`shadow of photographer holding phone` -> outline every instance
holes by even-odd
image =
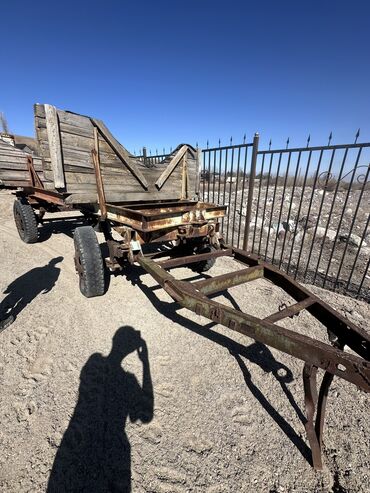
[[[154,401],[147,347],[139,332],[127,325],[118,329],[113,338],[112,351],[105,357],[99,353],[92,354],[82,369],[80,377],[79,397],[68,427],[65,432],[55,458],[49,480],[47,492],[107,491],[127,493],[131,491],[131,448],[125,429],[127,419],[134,422],[139,420],[144,423],[152,421]],[[143,366],[143,380],[141,386],[135,375],[122,369],[122,360],[135,350]]]

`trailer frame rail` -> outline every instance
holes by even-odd
[[[163,256],[163,251],[156,255],[137,255],[135,259],[146,272],[150,274],[171,297],[175,301],[184,307],[215,322],[304,361],[303,380],[306,420],[305,427],[312,454],[312,462],[315,469],[322,470],[322,451],[324,420],[329,388],[334,377],[337,376],[354,384],[366,392],[370,392],[370,335],[362,329],[356,326],[320,299],[287,275],[258,257],[239,249],[222,245],[221,249],[202,254],[158,260]],[[289,306],[283,305],[279,311],[261,319],[222,304],[206,296],[224,291],[231,287],[243,284],[260,278],[265,278],[281,288],[297,302]],[[230,257],[246,267],[240,270],[194,282],[179,280],[169,273],[170,269],[221,256]],[[306,310],[326,327],[329,343],[326,343],[276,324],[281,320],[298,315],[302,310]],[[319,391],[317,387],[317,372],[319,368],[325,371]],[[349,347],[356,355],[344,351],[345,346]]]

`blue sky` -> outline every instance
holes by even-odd
[[[232,135],[234,143],[241,142],[245,132],[250,141],[255,131],[260,131],[263,148],[272,137],[273,147],[282,147],[289,135],[291,146],[304,145],[309,132],[312,145],[326,144],[329,132],[333,131],[333,143],[353,142],[357,127],[361,128],[360,141],[370,141],[370,3],[365,1],[258,2],[205,0],[169,1],[70,1],[56,2],[12,0],[1,5],[0,110],[6,114],[11,132],[28,135],[33,135],[33,102],[42,102],[103,119],[118,139],[132,152],[145,145],[152,150],[173,147],[182,142],[217,145],[219,137],[225,145]]]

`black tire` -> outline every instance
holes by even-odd
[[[206,272],[212,268],[215,264],[216,260],[215,258],[211,258],[211,259],[206,260],[195,263],[191,266],[192,270],[198,273]],[[215,248],[211,246],[206,246],[196,252],[198,254],[207,253],[215,251]]]
[[[28,243],[28,244],[38,242],[38,234],[37,219],[33,209],[31,205],[24,199],[18,199],[14,201],[13,210],[14,218],[19,235],[23,242]]]
[[[75,263],[76,269],[79,275],[79,285],[81,293],[87,298],[99,296],[103,295],[105,291],[105,281],[104,264],[99,244],[95,232],[91,226],[83,226],[77,228],[74,234],[75,256]]]

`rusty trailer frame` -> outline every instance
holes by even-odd
[[[152,255],[137,255],[136,260],[178,304],[215,322],[304,361],[303,374],[304,394],[307,420],[305,427],[312,454],[312,462],[315,469],[322,470],[322,449],[325,412],[329,388],[335,375],[355,385],[365,392],[370,392],[370,335],[353,324],[320,299],[287,275],[254,255],[250,255],[242,250],[224,246],[220,250],[203,254],[163,260],[157,260],[164,254]],[[281,288],[297,302],[263,319],[260,319],[215,301],[208,296],[260,278],[265,278]],[[246,267],[238,271],[194,282],[175,279],[168,271],[172,268],[184,266],[210,258],[223,257],[230,257]],[[327,328],[329,343],[324,343],[276,324],[285,318],[298,315],[302,310],[306,310]],[[319,391],[317,391],[317,372],[319,368],[325,371]],[[345,346],[349,347],[356,355],[344,351]]]

